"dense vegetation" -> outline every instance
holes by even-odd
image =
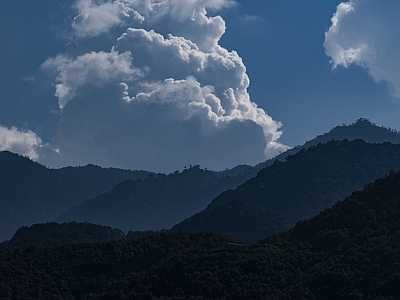
[[[0,152],[0,241],[11,237],[19,227],[41,222],[53,221],[59,214],[72,207],[111,189],[118,183],[127,179],[142,179],[148,176],[150,172],[140,171],[134,171],[106,168],[90,165],[83,167],[70,167],[59,169],[49,169],[26,158],[10,152]]]
[[[236,187],[245,181],[242,176],[231,177],[224,174],[202,169],[198,166],[192,166],[187,169],[167,175],[161,174],[154,174],[143,180],[127,180],[119,184],[108,193],[103,194],[91,200],[85,202],[61,215],[57,220],[61,222],[70,221],[80,222],[84,221],[116,227],[125,231],[132,230],[154,230],[167,228],[203,209],[210,203],[212,199],[227,189]]]
[[[139,239],[93,244],[74,244],[44,249],[33,247],[0,256],[0,299],[301,299],[398,299],[400,275],[400,173],[393,172],[386,178],[380,179],[309,220],[301,222],[288,232],[266,238],[256,245],[239,244],[229,238],[209,233],[156,233]]]
[[[257,175],[234,190],[226,191],[214,199],[205,211],[201,212],[173,227],[173,231],[210,231],[225,234],[229,233],[232,237],[250,242],[255,242],[262,237],[292,225],[299,221],[313,216],[325,208],[329,207],[339,200],[349,195],[354,191],[362,189],[366,184],[389,173],[390,169],[400,169],[400,145],[394,145],[389,143],[377,144],[370,144],[361,140],[345,141],[332,141],[302,150],[296,154],[288,157],[285,163],[277,160],[272,165],[261,170]],[[261,221],[260,227],[254,226],[254,206],[258,206],[258,216],[267,222]],[[266,226],[270,221],[268,215],[280,213],[286,220],[281,218],[271,223],[270,227]],[[253,208],[245,210],[250,214],[243,211],[243,200]],[[233,230],[232,225],[239,220],[240,224],[237,230]],[[218,206],[229,201],[229,205]],[[243,230],[247,230],[248,234],[243,234]]]
[[[36,224],[29,227],[25,226],[19,228],[12,238],[8,241],[0,243],[0,253],[3,253],[18,249],[23,250],[33,245],[40,247],[51,247],[73,243],[96,243],[117,240],[125,239],[125,234],[121,230],[109,227],[87,223],[75,223],[75,222],[59,224],[60,223],[51,222],[53,223]]]
[[[233,237],[238,240],[255,243],[260,239],[266,236],[289,229],[292,224],[287,222],[287,219],[280,213],[272,210],[268,210],[256,205],[243,201],[230,201],[217,206],[213,209],[208,209],[196,214],[185,221],[174,226],[171,230],[177,232],[181,231],[190,232],[214,232]]]

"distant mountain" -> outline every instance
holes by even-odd
[[[23,250],[33,245],[40,247],[51,247],[74,243],[97,243],[125,239],[125,234],[120,230],[109,227],[87,223],[75,223],[75,222],[59,224],[60,223],[51,222],[53,223],[36,224],[29,227],[25,226],[19,228],[12,238],[8,241],[0,243],[0,253],[3,253],[18,249]]]
[[[44,249],[33,247],[0,256],[0,289],[2,298],[7,299],[197,299],[386,299],[397,299],[400,294],[399,276],[400,256],[400,173],[391,172],[389,176],[378,180],[322,212],[312,219],[300,222],[292,229],[287,232],[265,238],[256,245],[243,244],[229,238],[210,233],[158,233],[134,240],[115,241],[97,244],[74,244]]]
[[[164,228],[172,225],[202,209],[217,195],[227,189],[233,189],[256,175],[260,170],[272,164],[276,159],[284,161],[288,155],[296,153],[313,145],[335,139],[335,140],[360,138],[370,142],[389,141],[393,143],[400,143],[400,133],[391,129],[377,126],[366,119],[360,119],[355,123],[336,127],[326,134],[322,135],[300,147],[296,147],[280,155],[275,159],[267,161],[254,167],[243,165],[239,165],[234,168],[216,172],[206,170],[200,180],[205,180],[205,185],[190,186],[179,193],[179,184],[186,184],[183,177],[190,174],[184,171],[181,179],[179,174],[171,175],[154,174],[153,178],[145,183],[138,182],[121,184],[119,188],[115,186],[126,179],[133,180],[146,178],[151,173],[143,171],[132,171],[107,168],[102,168],[92,165],[77,168],[69,167],[56,170],[48,169],[23,157],[5,151],[0,153],[0,241],[11,237],[19,227],[39,223],[51,221],[60,216],[59,221],[78,221],[91,220],[97,223],[115,226],[121,226],[127,230],[143,230]],[[77,207],[61,216],[66,211],[115,188],[114,192],[101,197],[101,206],[95,208],[96,215],[90,217],[89,208],[93,202]],[[269,216],[278,212],[270,212],[268,208],[263,208],[258,213],[265,212],[264,220],[269,220]],[[151,197],[159,197],[155,191],[160,188],[163,193],[164,200],[159,201]],[[169,179],[174,186],[173,191],[166,187],[160,187]],[[118,199],[116,207],[107,202],[107,197]],[[122,213],[123,218],[119,221],[117,215],[118,211]],[[124,219],[130,214],[136,218],[129,220]],[[164,210],[171,214],[171,218],[165,217]],[[174,183],[174,176],[180,180],[178,185]],[[187,197],[192,200],[185,201],[182,197]],[[246,211],[255,211],[250,206]],[[135,189],[141,190],[133,195]],[[134,211],[126,211],[132,207]],[[227,227],[225,233],[231,230]],[[102,212],[103,208],[107,210]]]
[[[110,190],[118,183],[127,179],[144,179],[151,173],[143,171],[133,171],[110,168],[102,168],[91,164],[84,167],[70,167],[59,169],[49,169],[26,158],[10,152],[0,152],[0,241],[11,237],[19,227],[44,222],[52,221],[64,211],[98,195]]]
[[[312,146],[316,145],[320,143],[325,143],[332,140],[350,140],[361,139],[368,143],[380,143],[389,142],[393,144],[400,144],[400,133],[394,129],[388,128],[381,126],[377,126],[376,124],[365,118],[359,118],[356,122],[349,125],[342,124],[344,125],[337,126],[325,134],[319,135],[315,138],[311,140],[306,142],[303,146],[298,146],[285,152],[280,157],[288,156],[298,152],[298,151],[302,149],[306,149]]]
[[[280,154],[276,157],[254,166],[252,171],[248,170],[247,172],[255,173],[264,168],[272,164],[277,159],[283,161],[289,156],[297,153],[302,150],[322,143],[326,143],[332,140],[352,140],[361,139],[368,143],[381,143],[388,142],[394,144],[400,144],[400,132],[392,129],[381,126],[377,126],[376,124],[365,118],[359,118],[356,122],[349,125],[342,124],[344,125],[337,126],[328,132],[318,136],[302,145],[297,146]]]
[[[75,221],[80,222],[85,221],[119,228],[125,231],[132,230],[154,230],[167,228],[203,209],[218,195],[228,189],[234,188],[245,181],[241,176],[232,177],[225,174],[202,169],[198,166],[193,166],[185,170],[167,175],[161,174],[154,174],[143,180],[127,180],[119,184],[109,192],[98,196],[79,205],[62,214],[56,221],[61,222]]]
[[[255,242],[262,237],[293,225],[298,221],[315,215],[325,208],[329,207],[355,190],[360,190],[368,183],[389,173],[390,169],[400,169],[400,146],[388,143],[378,144],[370,144],[361,140],[345,141],[333,141],[308,148],[288,157],[285,162],[277,161],[272,165],[260,171],[257,176],[249,180],[234,190],[229,190],[216,197],[206,209],[178,224],[173,227],[172,231],[210,231],[230,235],[235,238],[251,242]],[[258,225],[254,223],[254,206],[259,206],[257,220],[269,220],[270,216],[276,216],[280,214],[284,219],[278,217],[279,222],[272,222],[270,227],[264,226],[269,223],[261,221]],[[238,221],[240,228],[232,228]],[[244,238],[244,230],[247,230],[247,237]],[[243,208],[247,205],[251,206],[251,209]]]

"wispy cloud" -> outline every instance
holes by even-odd
[[[253,22],[263,22],[267,21],[263,18],[259,16],[255,15],[253,15],[246,14],[242,16],[241,15],[240,20],[244,21]]]

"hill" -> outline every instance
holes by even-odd
[[[227,189],[233,189],[256,175],[263,168],[274,163],[275,159],[253,167],[241,165],[232,169],[216,172],[206,170],[198,179],[206,180],[210,186],[190,186],[183,192],[178,191],[178,181],[185,187],[185,180],[181,179],[174,183],[174,177],[179,178],[190,175],[190,171],[172,175],[153,174],[153,178],[145,183],[137,182],[128,182],[116,187],[118,183],[128,179],[133,181],[146,178],[151,172],[122,170],[110,168],[102,168],[92,165],[81,167],[70,167],[54,170],[46,168],[23,157],[5,151],[0,153],[0,241],[11,237],[19,227],[39,223],[54,221],[58,216],[60,221],[82,221],[87,220],[106,225],[122,227],[126,230],[142,230],[167,228],[201,210],[217,195]],[[377,126],[366,119],[359,119],[355,124],[339,126],[300,147],[296,147],[278,156],[278,160],[285,161],[288,155],[307,148],[320,142],[325,142],[333,139],[354,138],[362,138],[370,142],[390,141],[397,144],[400,140],[400,134],[394,130]],[[268,223],[270,216],[280,212],[272,212],[267,208],[263,208],[257,213],[258,217]],[[95,198],[100,195],[95,202],[102,204],[95,209],[97,216],[91,216],[88,212]],[[164,199],[160,202],[150,197],[158,197],[153,190],[162,189]],[[118,199],[118,204],[113,212],[111,204],[106,202],[108,197],[113,200]],[[281,229],[291,225],[285,222],[273,225]],[[163,215],[166,206],[173,217],[169,219]],[[171,192],[167,186],[161,187],[167,182],[175,186]],[[117,211],[122,212],[123,220],[118,220]],[[128,216],[135,216],[135,220],[125,221]],[[133,196],[132,191],[136,189],[142,190]],[[126,210],[131,208],[135,209],[130,215]],[[122,204],[124,198],[129,199],[126,205]],[[230,233],[231,229],[227,228],[221,232]],[[145,226],[138,226],[140,220],[144,222]],[[182,197],[188,197],[189,201],[184,201]],[[255,212],[250,206],[247,210]],[[89,202],[81,206],[87,199]],[[260,227],[265,229],[266,223]],[[259,215],[266,211],[264,216]],[[106,214],[111,214],[109,219]],[[123,192],[128,193],[124,197]],[[147,215],[149,219],[143,219]],[[145,197],[140,199],[139,195]]]
[[[25,226],[19,228],[12,238],[8,241],[0,243],[0,253],[3,253],[18,249],[23,250],[33,245],[40,247],[53,247],[66,244],[75,243],[96,243],[124,239],[125,235],[122,231],[110,227],[97,225],[88,223],[75,223],[75,222],[59,224],[60,223],[51,222],[53,223],[36,224],[29,227]]]
[[[400,292],[399,282],[400,248],[400,173],[393,172],[385,178],[378,180],[309,220],[301,222],[288,232],[266,238],[255,245],[240,244],[229,238],[210,233],[160,233],[130,241],[118,241],[96,244],[74,244],[44,249],[32,247],[0,256],[0,290],[2,299],[227,299],[397,299]]]
[[[205,208],[214,197],[228,189],[232,189],[252,178],[265,166],[272,164],[274,160],[270,160],[262,164],[252,167],[245,165],[240,165],[228,170],[216,172],[206,170],[200,171],[198,166],[189,168],[190,171],[177,172],[169,175],[158,174],[143,182],[125,182],[109,192],[83,203],[60,215],[56,220],[60,222],[75,221],[80,222],[84,221],[116,227],[126,230],[152,230],[170,227],[182,220]],[[319,142],[326,142],[333,139],[340,140],[346,138],[364,138],[370,142],[390,141],[395,142],[400,142],[400,134],[393,130],[377,126],[366,119],[360,119],[355,123],[345,127],[345,125],[336,127],[328,133],[318,137],[302,146],[281,154],[277,159],[284,161],[289,153],[293,153],[309,147]],[[265,223],[275,212],[265,211],[261,210],[257,214]],[[280,221],[275,227],[282,229],[291,225],[279,217]],[[228,226],[220,232],[226,234],[233,230]],[[197,181],[196,186],[187,182],[191,180]],[[341,193],[337,199],[348,194]],[[323,205],[314,212],[319,212]],[[246,211],[253,211],[249,206]],[[377,177],[371,177],[372,181]],[[259,224],[263,228],[267,226]],[[313,215],[308,213],[307,217]],[[214,219],[218,221],[218,216]]]
[[[185,170],[167,175],[161,174],[154,174],[143,180],[127,180],[119,184],[109,192],[98,196],[79,205],[62,214],[56,220],[60,222],[76,221],[81,222],[85,221],[119,228],[125,231],[132,230],[155,230],[167,228],[203,209],[218,195],[227,189],[234,188],[245,181],[242,176],[231,177],[224,174],[202,169],[198,166],[193,166]]]
[[[305,149],[334,140],[352,140],[361,139],[368,143],[381,143],[388,142],[394,144],[400,144],[400,132],[392,129],[381,126],[377,126],[376,124],[365,118],[360,118],[354,123],[347,125],[345,124],[335,127],[328,132],[318,136],[302,145],[299,145],[280,154],[276,157],[254,166],[252,171],[248,170],[246,171],[254,173],[272,164],[276,160],[285,161],[288,156],[293,155]]]
[[[110,190],[118,183],[127,179],[143,179],[151,173],[144,171],[134,171],[100,167],[92,165],[81,167],[68,167],[60,169],[49,169],[24,157],[4,150],[0,155],[0,241],[11,237],[19,227],[44,222],[52,221],[63,212],[70,208],[96,196]]]
[[[257,176],[249,180],[234,190],[227,191],[215,198],[207,208],[173,227],[172,231],[209,231],[230,235],[235,238],[250,242],[255,242],[264,236],[294,225],[297,221],[311,217],[355,191],[361,189],[370,182],[389,173],[390,169],[400,169],[400,145],[394,145],[389,143],[377,144],[370,144],[361,140],[345,141],[332,141],[302,150],[296,154],[288,157],[285,162],[277,161],[272,165],[260,171]],[[272,223],[269,228],[264,221],[258,225],[254,223],[254,206],[258,207],[257,218],[263,220],[269,220],[271,216],[278,214],[282,216]],[[233,224],[241,224],[236,229],[232,228]],[[243,231],[247,229],[247,238]],[[249,205],[252,209],[244,209]]]

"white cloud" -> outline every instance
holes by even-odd
[[[388,83],[392,93],[396,97],[400,98],[400,24],[398,21],[398,15],[400,11],[400,2],[395,0],[381,2],[370,0],[351,0],[351,1],[339,4],[335,13],[332,18],[332,25],[325,34],[325,39],[324,46],[327,55],[331,57],[331,62],[334,68],[338,66],[348,67],[349,65],[354,64],[365,68],[375,81],[384,81]]]
[[[225,31],[225,23],[220,16],[212,17],[207,17],[207,9],[211,9],[216,10],[233,5],[235,1],[223,0],[166,0],[162,1],[150,0],[131,0],[109,1],[97,2],[93,0],[79,0],[75,6],[79,14],[74,20],[72,26],[77,36],[81,38],[95,37],[109,32],[112,27],[118,27],[138,26],[148,30],[153,29],[161,32],[165,32],[184,37],[193,41],[201,48],[208,49],[216,45]]]
[[[75,59],[62,54],[54,58],[50,58],[42,64],[42,68],[46,70],[56,72],[57,76],[56,95],[59,99],[59,105],[61,109],[74,97],[77,89],[81,86],[89,84],[100,87],[107,82],[114,80],[121,80],[140,77],[140,71],[131,67],[132,59],[129,52],[120,54],[112,49],[110,53],[104,52],[91,52],[84,55],[80,56]]]
[[[144,17],[127,5],[127,1],[96,2],[92,0],[81,0],[76,2],[76,8],[79,13],[74,19],[72,26],[75,32],[78,37],[93,37],[109,31],[112,27],[121,25],[125,23],[125,20],[130,19],[136,20],[140,22],[144,21]]]
[[[73,26],[79,39],[89,38],[107,32],[113,27],[117,26],[124,30],[123,35],[114,37],[116,42],[110,52],[104,51],[92,52],[74,57],[63,55],[48,59],[42,66],[45,70],[56,72],[56,92],[62,112],[58,133],[52,143],[71,164],[95,163],[100,165],[168,172],[190,164],[198,164],[214,169],[221,169],[243,163],[255,164],[288,148],[278,142],[281,124],[275,121],[252,101],[247,91],[250,82],[243,62],[238,53],[224,49],[218,43],[225,30],[225,21],[219,16],[209,17],[207,9],[219,9],[232,3],[224,0],[200,0],[184,1],[180,0],[152,1],[138,1],[134,0],[97,2],[82,0],[76,4],[81,16],[74,20]],[[133,12],[143,18],[132,18]]]
[[[42,140],[33,132],[29,130],[19,130],[15,127],[8,128],[0,125],[0,151],[4,151],[6,150],[26,156],[36,161],[39,157],[38,150],[42,145]]]

